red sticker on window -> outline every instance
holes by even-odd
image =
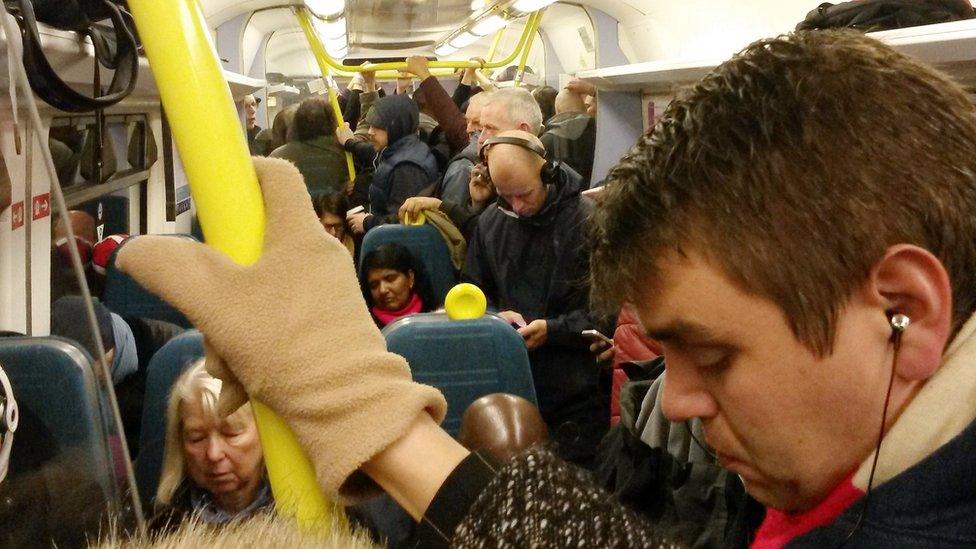
[[[32,219],[36,221],[45,217],[49,216],[51,212],[50,207],[50,196],[48,192],[44,194],[33,197],[32,206]]]
[[[16,230],[24,226],[25,218],[24,202],[22,201],[13,204],[11,208],[11,231]]]

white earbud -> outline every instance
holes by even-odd
[[[891,316],[890,321],[893,331],[900,333],[905,331],[909,327],[911,320],[907,315],[901,314],[895,314]]]

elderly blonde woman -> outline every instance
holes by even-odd
[[[203,358],[189,367],[175,382],[167,406],[165,450],[162,473],[156,496],[157,514],[153,521],[153,527],[163,527],[167,524],[174,524],[191,515],[196,515],[203,523],[220,524],[250,516],[274,504],[266,479],[262,452],[255,423],[250,406],[245,405],[226,418],[220,419],[216,405],[222,382],[207,374]]]

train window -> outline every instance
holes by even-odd
[[[148,170],[156,158],[156,146],[145,115],[115,115],[106,117],[101,124],[92,116],[54,118],[49,133],[49,144],[60,184],[65,191],[66,202],[71,207],[140,183],[148,179]]]
[[[92,116],[55,118],[49,133],[49,142],[57,173],[69,210],[68,220],[56,214],[52,223],[51,302],[58,297],[79,292],[77,280],[71,268],[65,225],[70,223],[76,236],[79,250],[87,267],[88,286],[97,297],[104,276],[95,272],[91,261],[94,244],[110,235],[138,232],[140,228],[130,226],[130,212],[140,204],[130,204],[129,187],[145,183],[149,176],[149,170],[158,156],[155,140],[144,115],[112,115],[105,118],[102,125]]]

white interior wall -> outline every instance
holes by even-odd
[[[689,60],[724,59],[756,39],[791,31],[817,3],[806,0],[684,0],[680,1],[646,1],[639,4],[645,15],[620,20],[620,46],[632,63],[662,60]]]
[[[544,14],[541,24],[542,31],[553,46],[551,54],[555,56],[565,73],[574,74],[579,71],[595,68],[596,58],[595,52],[597,40],[591,19],[583,8],[574,6],[556,3],[549,7]],[[554,86],[559,83],[549,82]]]

